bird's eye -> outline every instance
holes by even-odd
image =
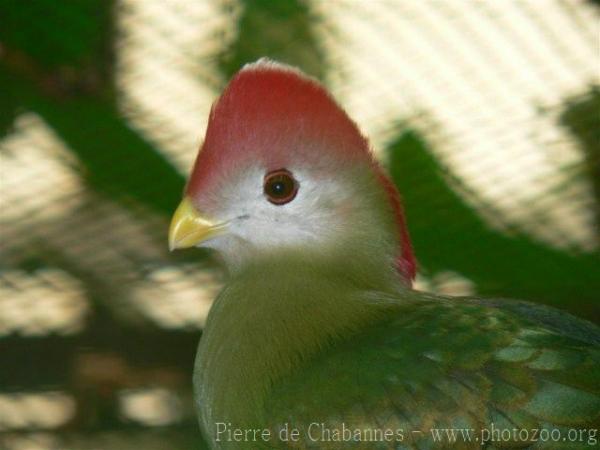
[[[265,175],[264,182],[264,194],[270,202],[277,205],[281,205],[289,202],[295,198],[298,190],[298,184],[289,171],[285,169],[277,169],[279,170],[272,171]]]

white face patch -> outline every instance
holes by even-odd
[[[322,246],[331,243],[349,223],[345,213],[350,211],[354,195],[353,183],[345,177],[328,178],[320,175],[331,171],[310,171],[301,167],[285,167],[293,176],[299,185],[296,197],[288,203],[281,205],[276,205],[267,200],[263,190],[263,183],[267,170],[257,165],[224,179],[219,189],[211,194],[211,204],[215,205],[209,213],[213,220],[229,223],[225,234],[204,242],[201,246],[213,248],[220,252],[228,264],[237,264],[240,260],[256,251],[261,251],[283,247],[306,246]]]

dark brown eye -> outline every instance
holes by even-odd
[[[265,174],[264,183],[264,194],[270,202],[277,205],[281,205],[289,202],[295,198],[298,190],[298,186],[296,181],[290,172],[285,169],[279,169]]]

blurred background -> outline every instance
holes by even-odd
[[[226,82],[244,64],[265,55],[296,66],[322,80],[367,135],[401,190],[420,267],[417,288],[435,292],[520,298],[545,303],[600,323],[600,1],[481,1],[169,0],[0,1],[0,450],[19,450],[190,449],[202,448],[192,407],[191,369],[206,314],[224,276],[220,268],[202,250],[168,253],[166,239],[169,217],[178,203],[186,177],[203,136],[210,106]]]

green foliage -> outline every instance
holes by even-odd
[[[101,53],[105,52],[110,41],[109,34],[113,2],[104,0],[77,0],[61,2],[60,7],[55,0],[0,0],[0,39],[4,45],[10,48],[18,49],[46,67],[71,66],[79,66],[83,64],[91,64]]]
[[[82,175],[93,188],[118,200],[134,200],[154,211],[169,215],[179,199],[185,180],[156,148],[129,127],[114,103],[112,80],[113,28],[112,19],[113,1],[87,0],[65,2],[59,9],[53,0],[40,0],[29,2],[2,0],[0,4],[0,38],[8,51],[4,64],[0,65],[0,78],[9,95],[2,102],[0,127],[5,128],[12,122],[11,112],[17,107],[39,113],[77,156],[83,168]]]
[[[600,86],[592,86],[588,92],[582,96],[575,97],[567,101],[565,109],[560,118],[560,124],[567,128],[572,134],[577,141],[584,157],[584,171],[591,181],[596,201],[596,222],[598,235],[600,238]]]
[[[562,125],[567,127],[579,141],[586,153],[593,154],[596,162],[600,161],[600,148],[598,144],[600,141],[600,85],[593,86],[584,95],[578,96],[567,101],[565,110],[561,116],[560,121]]]
[[[0,139],[2,138],[11,130],[14,120],[19,108],[18,102],[14,94],[11,89],[7,89],[8,81],[4,73],[0,70],[0,85],[5,87],[2,94],[2,99],[0,102]]]
[[[322,79],[325,74],[324,53],[315,34],[314,27],[315,19],[308,6],[307,1],[297,0],[280,1],[264,0],[240,0],[241,12],[236,25],[237,35],[230,47],[219,57],[219,69],[223,76],[224,80],[228,80],[245,64],[266,56],[298,67],[309,74]]]
[[[167,215],[172,213],[174,207],[180,199],[185,180],[165,158],[149,143],[141,136],[129,127],[113,105],[91,98],[84,98],[62,102],[57,104],[38,97],[30,106],[43,117],[61,136],[75,153],[85,168],[83,176],[94,188],[109,195],[115,199],[133,199],[157,212]]]
[[[478,213],[461,198],[448,184],[448,175],[433,154],[422,137],[414,131],[402,131],[388,147],[391,174],[403,197],[409,226],[417,257],[422,268],[431,273],[447,270],[457,271],[476,283],[478,293],[482,295],[520,298],[537,301],[570,310],[589,318],[598,313],[598,293],[600,289],[600,258],[596,255],[574,255],[551,248],[522,234],[514,233],[509,236],[492,229],[482,220]]]
[[[93,188],[118,200],[134,200],[150,209],[165,215],[172,213],[173,208],[179,201],[185,180],[167,160],[164,156],[141,136],[129,127],[114,105],[109,101],[93,96],[79,96],[72,98],[60,99],[46,95],[35,84],[19,80],[4,71],[4,79],[10,81],[9,88],[14,94],[22,108],[38,113],[60,136],[77,156],[83,168],[82,176]]]

